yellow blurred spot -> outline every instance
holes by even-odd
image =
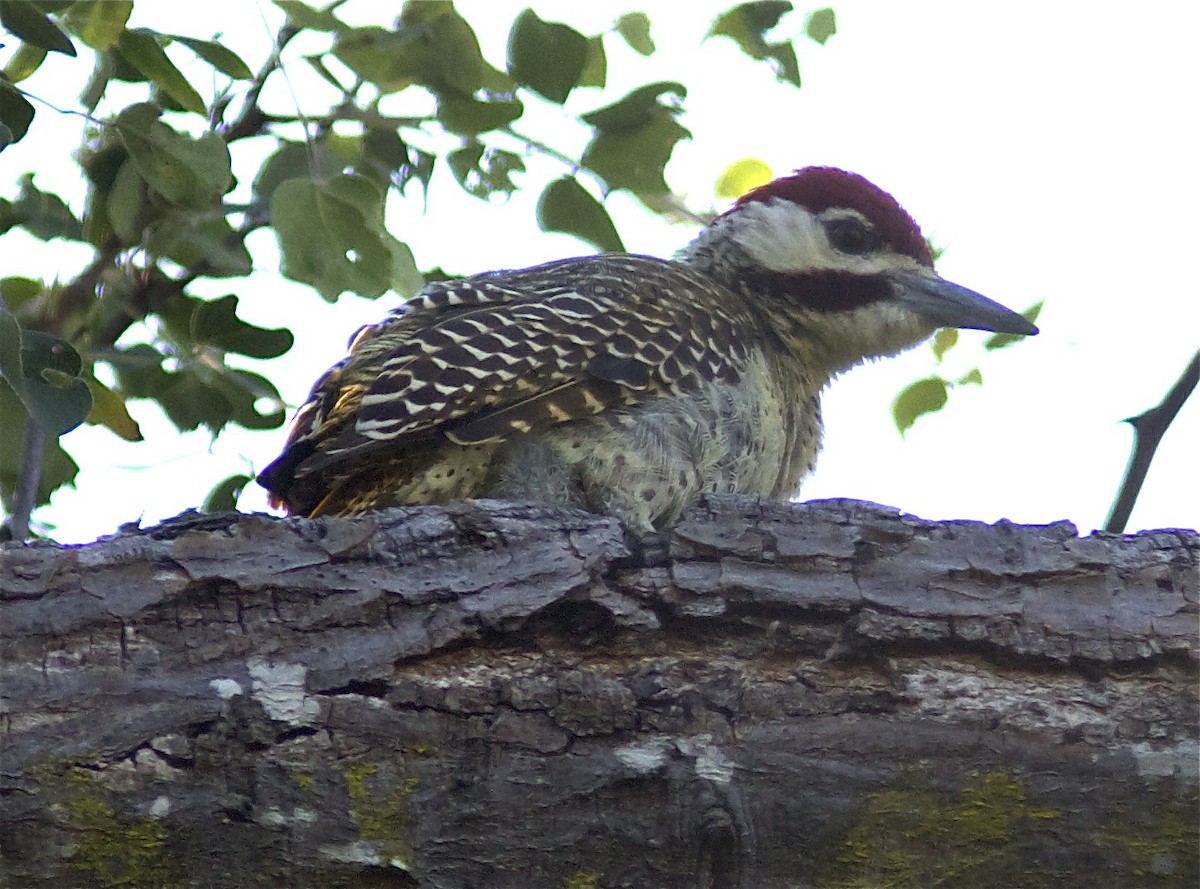
[[[731,199],[739,197],[754,188],[772,180],[773,176],[771,169],[765,162],[756,158],[743,158],[733,163],[724,170],[716,182],[715,191],[718,197]]]

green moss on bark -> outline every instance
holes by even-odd
[[[381,774],[379,764],[365,763],[346,767],[344,773],[349,803],[349,812],[362,839],[372,842],[379,857],[405,870],[410,866],[412,858],[412,845],[408,837],[410,818],[408,808],[408,798],[417,786],[418,779],[410,777],[394,781]]]
[[[847,836],[835,860],[818,885],[825,889],[905,889],[934,886],[970,886],[976,889],[1010,889],[1014,886],[1031,888],[1047,884],[1048,876],[1026,867],[1019,849],[1020,828],[1031,821],[1058,817],[1058,811],[1029,805],[1023,782],[1005,772],[990,772],[976,777],[954,795],[919,786],[888,790],[870,796],[863,816]]]
[[[129,889],[173,889],[181,884],[174,861],[169,851],[167,826],[157,819],[118,817],[109,802],[105,791],[89,778],[73,770],[67,781],[69,788],[64,805],[69,826],[75,836],[75,848],[70,864],[101,887],[125,887]]]

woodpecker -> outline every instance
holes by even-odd
[[[298,516],[350,515],[381,507],[481,497],[543,501],[617,515],[638,530],[662,529],[705,492],[743,493],[774,498],[791,497],[814,464],[822,434],[819,395],[832,378],[869,358],[894,355],[948,326],[1032,336],[1038,329],[1021,316],[935,273],[930,248],[913,219],[892,196],[856,174],[828,167],[808,167],[748,192],[671,260],[625,254],[604,254],[434,283],[353,339],[348,356],[321,377],[293,420],[284,452],[258,476],[276,506]]]

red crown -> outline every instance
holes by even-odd
[[[750,203],[768,201],[773,198],[794,202],[815,214],[834,207],[850,208],[859,212],[874,225],[879,235],[893,250],[910,256],[928,267],[933,267],[933,257],[918,225],[892,196],[861,176],[833,167],[808,167],[754,189],[738,199],[733,210]]]

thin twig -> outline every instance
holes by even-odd
[[[45,432],[33,417],[27,414],[25,424],[22,451],[9,525],[12,539],[18,541],[25,541],[29,536],[31,514],[37,503],[37,497],[41,476],[46,437]]]
[[[298,29],[290,25],[285,25],[278,33],[272,53],[256,76],[242,103],[241,111],[236,119],[224,129],[219,128],[218,132],[227,143],[243,138],[260,134],[266,119],[258,103],[267,78],[280,66],[282,52],[287,43],[299,33]]]
[[[574,173],[583,169],[580,162],[561,152],[545,143],[521,133],[510,126],[506,126],[497,130],[523,143],[529,148],[537,151],[562,163],[570,168]]]
[[[1150,465],[1160,441],[1182,406],[1200,382],[1200,352],[1197,352],[1182,375],[1159,405],[1138,416],[1124,420],[1133,426],[1135,433],[1134,446],[1124,479],[1104,528],[1108,532],[1123,533],[1146,476]]]

